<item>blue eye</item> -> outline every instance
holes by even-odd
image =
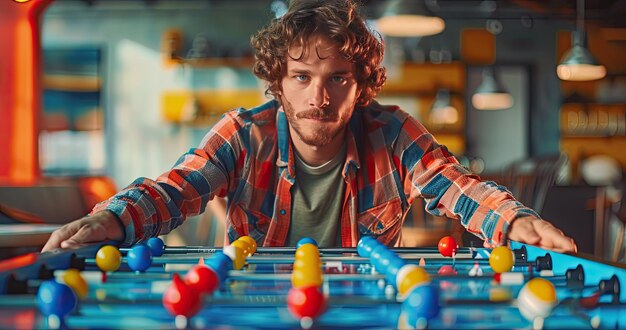
[[[298,81],[302,81],[301,82],[309,80],[307,79],[309,78],[305,75],[297,75],[293,77]]]
[[[343,83],[346,79],[345,77],[339,76],[333,76],[331,79],[332,82],[337,83]]]

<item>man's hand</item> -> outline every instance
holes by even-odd
[[[54,231],[43,248],[41,252],[45,252],[53,250],[57,248],[75,248],[87,245],[90,243],[102,242],[112,240],[122,240],[124,236],[124,232],[114,214],[107,211],[101,211],[90,216],[79,219],[69,223]]]
[[[577,247],[573,239],[564,235],[564,233],[547,221],[532,217],[525,217],[514,220],[508,231],[508,238],[515,241],[537,246],[544,249],[552,250],[558,252],[577,252]]]

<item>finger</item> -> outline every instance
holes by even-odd
[[[68,224],[54,231],[51,235],[47,242],[42,249],[41,252],[47,252],[55,249],[61,247],[61,242],[72,236],[77,230],[77,227],[72,224]]]
[[[550,246],[543,246],[539,245],[538,247],[548,250],[560,253],[564,253],[567,252],[566,250],[561,248]]]
[[[61,242],[61,248],[66,249],[75,249],[87,246],[90,244],[86,243],[78,243],[80,242],[66,240],[66,241]]]
[[[559,229],[554,228],[546,230],[544,235],[545,243],[543,242],[541,243],[548,246],[552,249],[558,252],[576,252],[577,248],[572,238],[565,236]]]
[[[62,248],[76,248],[87,245],[86,243],[90,243],[101,239],[99,234],[97,230],[94,226],[88,224],[81,226],[79,230],[75,234],[69,238],[61,242],[60,244]]]
[[[543,249],[557,252],[561,253],[566,252],[566,248],[560,246],[553,241],[549,239],[544,238],[541,242],[536,245],[538,247]]]
[[[572,252],[576,252],[576,248],[574,247],[560,247],[552,245],[539,245],[537,246],[543,249],[550,250],[555,252],[564,253]]]
[[[577,248],[572,238],[564,235],[563,231],[555,227],[547,221],[536,222],[537,227],[536,231],[541,235],[541,241],[536,245],[538,246],[547,249],[553,250],[557,252],[576,252]]]
[[[60,247],[60,243],[63,239],[59,236],[57,231],[54,231],[48,239],[48,240],[41,250],[42,253],[51,251],[59,247]]]

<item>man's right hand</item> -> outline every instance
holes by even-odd
[[[122,240],[124,237],[124,233],[116,216],[108,211],[100,211],[88,217],[84,217],[69,223],[54,231],[43,248],[41,252],[45,252],[53,250],[57,248],[76,248],[93,243],[115,240]]]

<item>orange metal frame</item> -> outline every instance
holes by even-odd
[[[40,178],[40,170],[38,160],[38,123],[41,111],[41,78],[42,74],[41,61],[40,19],[45,9],[53,0],[2,0],[0,4],[0,39],[4,45],[0,49],[0,183],[12,185],[32,185]]]

